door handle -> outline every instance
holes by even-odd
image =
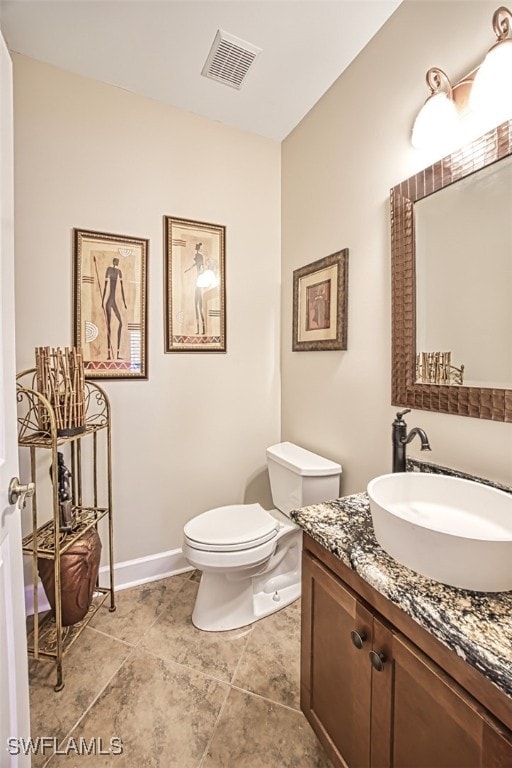
[[[35,488],[35,482],[30,482],[22,485],[17,477],[13,477],[10,482],[8,490],[8,498],[9,504],[15,504],[19,501],[19,507],[23,509],[26,505],[26,499],[34,494]]]

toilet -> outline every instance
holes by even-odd
[[[191,621],[199,629],[209,631],[222,631],[242,627],[279,610],[297,599],[301,592],[301,568],[302,530],[288,517],[291,510],[339,497],[339,484],[342,467],[336,463],[289,442],[283,442],[267,448],[266,454],[273,502],[277,508],[267,511],[258,503],[223,506],[201,513],[184,525],[183,554],[190,565],[203,571]]]

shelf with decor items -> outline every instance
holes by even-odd
[[[101,606],[109,600],[109,611],[115,611],[113,568],[113,538],[110,404],[106,393],[98,384],[75,377],[72,394],[62,382],[68,375],[54,378],[51,386],[46,388],[37,359],[36,368],[24,371],[17,375],[18,441],[20,449],[27,449],[31,481],[35,490],[31,498],[31,525],[22,542],[23,554],[31,558],[34,614],[28,629],[28,656],[37,660],[52,661],[56,664],[56,692],[63,688],[63,657]],[[108,560],[108,586],[98,586],[99,563],[102,544],[98,529],[103,519],[102,538],[106,540]],[[42,583],[51,608],[46,614],[39,616],[39,578]]]

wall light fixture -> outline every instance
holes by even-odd
[[[426,73],[426,80],[431,92],[419,113],[414,123],[411,141],[414,147],[421,148],[433,144],[438,145],[441,140],[452,139],[456,136],[458,128],[458,117],[457,108],[453,99],[453,90],[449,78],[443,70],[433,67]]]
[[[453,86],[447,76],[441,69],[434,67],[427,72],[426,79],[431,93],[415,119],[411,141],[415,148],[447,151],[496,126],[512,117],[512,19],[512,12],[502,5],[493,14],[492,24],[497,40],[487,54],[482,64]],[[463,122],[470,126],[468,130],[463,130]]]
[[[496,10],[493,16],[492,25],[498,41],[493,45],[476,73],[470,96],[470,106],[472,110],[484,112],[496,121],[496,125],[512,116],[512,38],[509,37],[511,29],[512,14],[507,8],[502,6]]]

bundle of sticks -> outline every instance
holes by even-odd
[[[81,348],[63,348],[37,347],[35,351],[36,361],[36,379],[38,391],[48,399],[53,408],[58,434],[69,435],[82,431],[85,423],[84,388],[84,368]],[[49,419],[42,408],[40,416],[40,426],[43,431],[49,430]]]

